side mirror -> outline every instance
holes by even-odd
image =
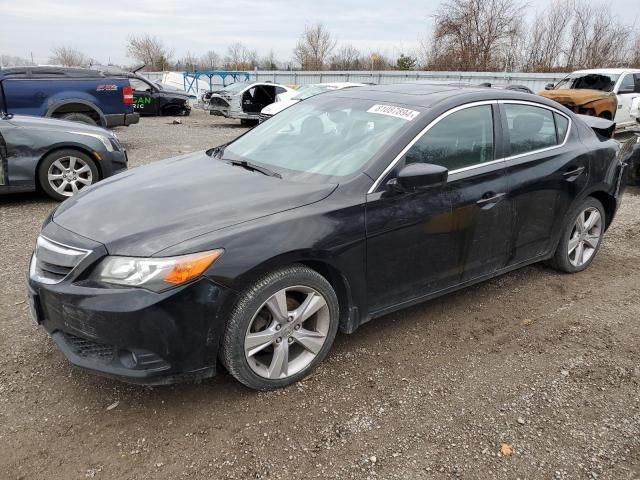
[[[553,83],[549,83],[545,85],[545,90],[553,90],[555,86]]]
[[[424,189],[429,187],[442,186],[446,181],[448,177],[448,169],[439,165],[422,163],[414,163],[406,166],[400,171],[395,181],[395,188],[400,190],[409,192]]]

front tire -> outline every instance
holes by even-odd
[[[93,126],[97,126],[97,122],[90,116],[86,114],[77,112],[69,113],[58,117],[62,120],[77,122],[82,123]]]
[[[286,386],[296,382],[308,375],[328,354],[337,332],[339,319],[339,304],[335,292],[327,280],[317,272],[302,265],[294,265],[265,275],[243,291],[229,318],[223,339],[220,357],[223,364],[236,379],[248,387],[257,390],[269,390]]]
[[[38,182],[45,193],[55,200],[62,201],[76,194],[99,180],[99,172],[95,162],[85,153],[72,149],[66,149],[53,152],[46,156],[39,165],[37,174]]]
[[[601,202],[592,197],[588,197],[579,205],[573,209],[569,215],[567,224],[558,244],[555,254],[550,263],[553,268],[568,273],[574,273],[582,271],[589,267],[600,248],[605,230],[605,212]]]

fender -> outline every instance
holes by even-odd
[[[99,116],[100,120],[100,126],[106,129],[107,123],[104,114],[100,108],[94,103],[90,101],[78,98],[66,98],[61,100],[55,99],[50,99],[48,103],[48,108],[45,117],[52,117],[54,112],[61,107],[65,105],[74,104],[80,104],[90,108],[96,112]]]

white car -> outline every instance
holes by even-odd
[[[234,119],[239,119],[243,125],[255,124],[259,119],[261,110],[266,106],[274,102],[278,101],[278,95],[296,91],[286,86],[267,82],[237,82],[226,87],[212,94],[209,99],[208,109],[211,115],[216,115]]]
[[[288,92],[278,95],[277,101],[265,107],[260,114],[260,123],[298,102],[305,99],[328,91],[356,87],[366,86],[367,84],[350,82],[336,82],[332,83],[311,84],[302,86],[296,91]]]

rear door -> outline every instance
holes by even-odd
[[[577,135],[571,131],[571,119],[559,111],[534,102],[502,101],[500,106],[507,153],[506,166],[514,212],[513,243],[508,265],[515,265],[546,256],[553,246],[551,240],[560,227],[573,201],[587,185],[589,174],[589,156]]]

